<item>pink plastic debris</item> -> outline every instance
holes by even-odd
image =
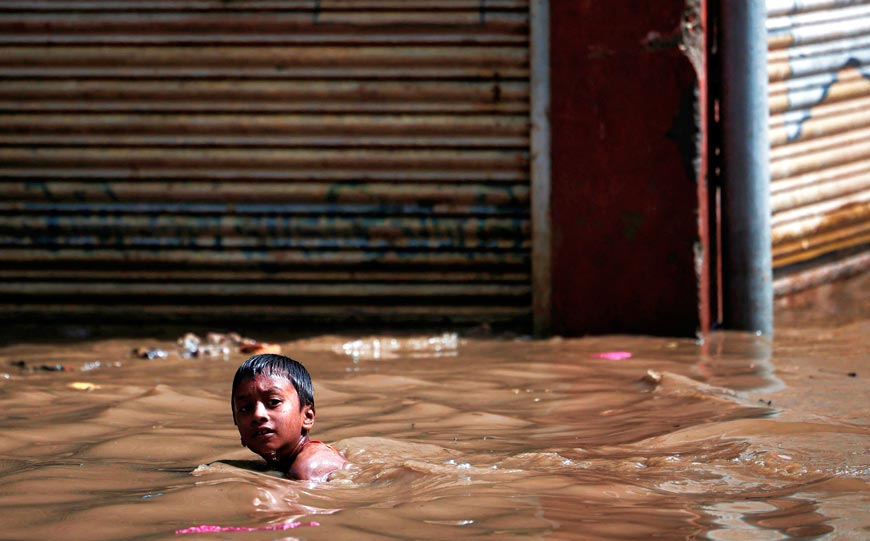
[[[306,526],[319,526],[320,524],[314,520],[306,523],[300,522],[291,522],[269,526],[253,527],[220,526],[216,525],[201,525],[183,529],[176,530],[174,534],[179,535],[198,533],[231,532],[243,531],[241,532],[285,530]]]
[[[593,354],[592,357],[610,360],[622,360],[631,358],[633,356],[631,352],[625,351],[607,351],[609,352],[604,352]]]

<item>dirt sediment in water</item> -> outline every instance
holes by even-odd
[[[280,339],[280,350],[304,362],[315,379],[317,418],[313,437],[335,443],[354,464],[327,483],[294,483],[256,466],[258,458],[239,446],[229,409],[229,384],[243,353],[218,348],[210,355],[184,357],[174,339],[76,339],[64,343],[12,342],[0,348],[0,518],[4,537],[19,539],[171,539],[177,530],[201,524],[260,528],[300,519],[321,524],[282,533],[263,531],[220,533],[232,539],[302,538],[307,539],[619,539],[643,537],[733,539],[862,539],[870,533],[866,510],[870,489],[870,456],[868,279],[865,275],[778,303],[776,336],[771,340],[746,333],[713,333],[702,341],[634,336],[612,336],[536,341],[500,336],[464,337],[457,333],[333,335]],[[627,351],[630,357],[600,353]]]

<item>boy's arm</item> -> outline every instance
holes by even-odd
[[[288,477],[301,480],[326,481],[331,473],[343,467],[347,462],[338,452],[328,445],[320,443],[314,443],[305,447],[299,454],[287,473]]]

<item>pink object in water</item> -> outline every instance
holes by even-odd
[[[199,533],[228,532],[245,531],[243,532],[285,530],[305,526],[320,526],[318,522],[312,521],[307,523],[297,522],[292,522],[281,524],[268,526],[254,527],[239,527],[231,526],[203,525],[195,526],[174,531],[176,535]]]
[[[632,357],[632,353],[627,351],[607,351],[609,352],[604,352],[593,354],[592,357],[610,360],[621,360],[628,359]]]

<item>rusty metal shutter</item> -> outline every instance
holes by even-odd
[[[2,314],[9,316],[228,316],[253,315],[305,318],[508,320],[530,317],[529,112],[529,0],[245,0],[0,0],[0,247]]]
[[[776,293],[783,294],[852,272],[870,269],[870,259],[867,252],[870,245],[870,2],[850,0],[768,0],[769,70],[772,203],[772,242]]]

